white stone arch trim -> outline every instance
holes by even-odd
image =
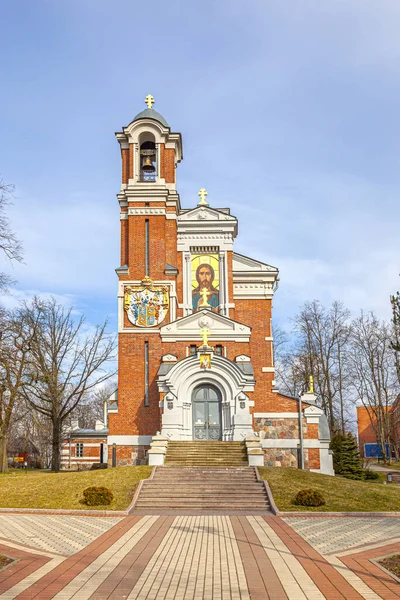
[[[194,389],[201,385],[212,385],[218,389],[221,395],[222,407],[222,439],[227,440],[241,440],[252,431],[252,421],[249,408],[251,404],[245,391],[254,391],[254,380],[244,376],[236,364],[224,357],[214,356],[211,369],[204,370],[200,369],[198,357],[193,356],[183,359],[173,366],[167,374],[159,377],[158,382],[159,390],[167,393],[163,408],[162,425],[162,433],[173,439],[192,439],[192,399]]]
[[[166,143],[168,138],[169,130],[157,121],[149,119],[141,119],[133,122],[126,128],[124,132],[128,137],[129,143],[138,143],[140,138],[143,134],[150,133],[154,134],[155,142],[158,143]]]

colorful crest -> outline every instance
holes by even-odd
[[[164,286],[153,286],[152,280],[146,276],[142,281],[142,286],[125,286],[124,305],[129,321],[134,325],[141,327],[153,327],[158,325],[163,322],[168,312],[169,304],[168,288]]]

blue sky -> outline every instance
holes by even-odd
[[[3,300],[7,305],[36,293],[52,294],[84,311],[90,323],[101,322],[107,315],[116,329],[116,268],[119,264],[119,209],[115,195],[120,187],[120,153],[114,135],[142,109],[147,92],[157,98],[155,107],[183,137],[184,159],[178,170],[178,186],[183,207],[196,206],[198,188],[205,186],[211,206],[229,206],[240,222],[235,250],[279,267],[281,282],[274,304],[276,320],[285,328],[305,300],[319,299],[325,303],[341,299],[352,311],[375,310],[380,317],[390,317],[389,295],[399,287],[400,257],[400,144],[398,109],[400,98],[400,3],[396,0],[248,0],[137,2],[126,0],[16,0],[2,3],[0,127],[0,176],[16,186],[14,206],[9,211],[13,227],[25,245],[25,262],[10,271],[19,280],[10,297]],[[0,258],[0,269],[11,270],[4,258]]]

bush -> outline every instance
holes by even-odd
[[[333,465],[335,473],[349,479],[360,480],[364,479],[363,474],[362,463],[355,438],[350,434],[344,434],[338,433],[333,436],[330,445],[330,449],[333,450]]]
[[[105,487],[99,486],[93,486],[87,488],[83,491],[84,501],[88,506],[108,505],[112,503],[113,498],[113,494],[111,490]]]
[[[319,491],[311,489],[303,489],[298,492],[295,497],[293,501],[294,504],[297,505],[315,507],[324,505],[326,503],[324,497]]]
[[[372,471],[368,469],[364,469],[363,474],[364,480],[378,480],[379,478],[379,473],[375,471]]]

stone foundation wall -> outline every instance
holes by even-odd
[[[254,421],[254,429],[259,435],[260,439],[299,439],[300,435],[299,430],[299,422],[297,418],[284,418],[280,419],[264,418],[256,418]],[[308,438],[308,429],[306,419],[303,419],[303,437]]]
[[[136,446],[128,445],[124,446],[120,446],[116,445],[116,458],[117,466],[126,466],[143,465],[147,464],[146,452],[151,446],[142,446],[144,445]],[[110,468],[112,466],[113,446],[114,445],[110,445],[108,452],[108,464]]]
[[[291,467],[298,468],[298,452],[297,448],[286,449],[288,448],[281,449],[275,448],[263,448],[264,454],[264,466],[269,467]],[[304,449],[304,468],[307,469],[309,468],[309,464],[308,449]]]

